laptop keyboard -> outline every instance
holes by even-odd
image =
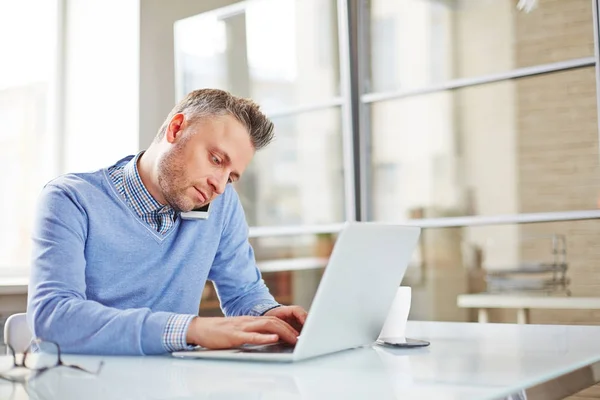
[[[249,353],[293,353],[294,349],[294,345],[285,343],[277,343],[275,344],[267,345],[255,347],[243,348],[240,349],[240,352]]]

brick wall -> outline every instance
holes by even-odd
[[[539,0],[539,5],[535,10],[529,13],[514,11],[515,45],[515,61],[516,67],[528,66],[561,61],[594,55],[593,47],[592,0]]]
[[[591,209],[597,208],[600,191],[600,175],[595,73],[594,68],[585,68],[516,80],[515,88],[517,117],[517,145],[519,213]],[[592,4],[590,0],[541,0],[538,9],[529,14],[521,13],[515,16],[515,63],[519,66],[561,61],[593,54]],[[571,288],[574,295],[600,296],[600,221],[582,221],[519,226],[520,238],[560,233],[567,235],[569,275],[572,281]],[[559,323],[600,324],[600,311],[533,310],[531,314],[532,323]],[[520,248],[520,258],[527,260],[548,258],[548,248],[541,239],[534,246],[522,241]],[[503,315],[513,321],[515,316]]]

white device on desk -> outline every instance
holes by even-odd
[[[193,358],[247,359],[290,362],[373,344],[379,336],[420,234],[420,228],[385,224],[353,222],[346,225],[339,235],[317,291],[300,337],[295,347],[280,345],[243,346],[239,348],[224,350],[211,350],[200,348],[195,350],[174,352],[172,356]]]
[[[202,207],[195,209],[192,210],[188,212],[182,212],[180,215],[182,219],[189,220],[208,219],[209,215],[210,207],[210,203]]]

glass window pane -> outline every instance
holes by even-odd
[[[175,46],[178,63],[179,97],[192,90],[204,87],[222,88],[242,97],[251,97],[269,110],[326,101],[339,96],[339,56],[336,0],[256,0],[248,2],[244,13],[219,18],[217,12],[206,13],[177,22],[175,26]]]
[[[177,97],[182,98],[188,93],[195,89],[210,87],[220,88],[225,90],[229,89],[227,83],[228,76],[227,61],[227,38],[225,22],[212,13],[206,13],[196,17],[181,20],[176,22],[174,31],[175,37],[176,82]]]
[[[276,139],[264,149],[260,150],[240,181],[235,185],[242,200],[248,223],[252,226],[261,226],[338,223],[344,220],[344,192],[342,152],[341,116],[339,107],[274,119]]]
[[[598,154],[598,132],[594,67],[567,71],[372,104],[371,109],[372,126],[371,215],[374,220],[402,220],[406,218],[506,214],[591,209],[598,208],[600,192],[600,172]]]
[[[11,40],[0,40],[0,84],[0,186],[3,190],[0,199],[0,209],[4,211],[0,232],[0,268],[20,267],[25,268],[29,265],[31,228],[34,208],[41,187],[50,177],[56,166],[52,163],[55,155],[49,155],[53,148],[47,119],[48,101],[56,47],[56,1],[23,1],[19,2],[0,2],[0,37]]]
[[[339,55],[336,0],[262,0],[249,3],[247,15],[248,61],[251,84],[251,96],[270,109],[328,100],[339,95]]]
[[[457,307],[457,295],[492,291],[496,293],[542,296],[566,296],[568,291],[572,297],[596,297],[600,289],[600,233],[597,220],[540,223],[516,225],[423,229],[419,246],[422,256],[422,264],[411,265],[408,269],[402,284],[411,286],[413,298],[409,319],[416,320],[457,321],[477,321],[477,310]],[[598,310],[577,310],[531,309],[529,322],[536,324],[599,324]],[[490,322],[516,323],[516,309],[494,309],[490,311]],[[564,277],[560,272],[554,279],[553,267],[566,265]],[[492,272],[497,276],[500,271],[504,272],[504,284],[500,286],[499,279],[490,279]],[[535,267],[539,268],[537,273],[518,273],[525,269],[530,271]]]
[[[594,56],[592,2],[588,0],[540,0],[537,7],[528,13],[517,9],[515,0],[493,0],[489,1],[471,0],[448,1],[412,0],[370,0],[370,38],[371,70],[366,92],[374,92],[407,89],[426,86],[453,79],[510,71],[516,68]]]

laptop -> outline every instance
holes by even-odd
[[[265,345],[247,345],[232,349],[214,350],[199,348],[194,350],[173,352],[172,356],[184,358],[198,358],[248,360],[291,362],[373,344],[379,336],[395,296],[397,289],[400,285],[420,235],[421,228],[417,227],[375,223],[353,222],[346,224],[339,235],[316,293],[305,324],[295,346],[280,343]]]

